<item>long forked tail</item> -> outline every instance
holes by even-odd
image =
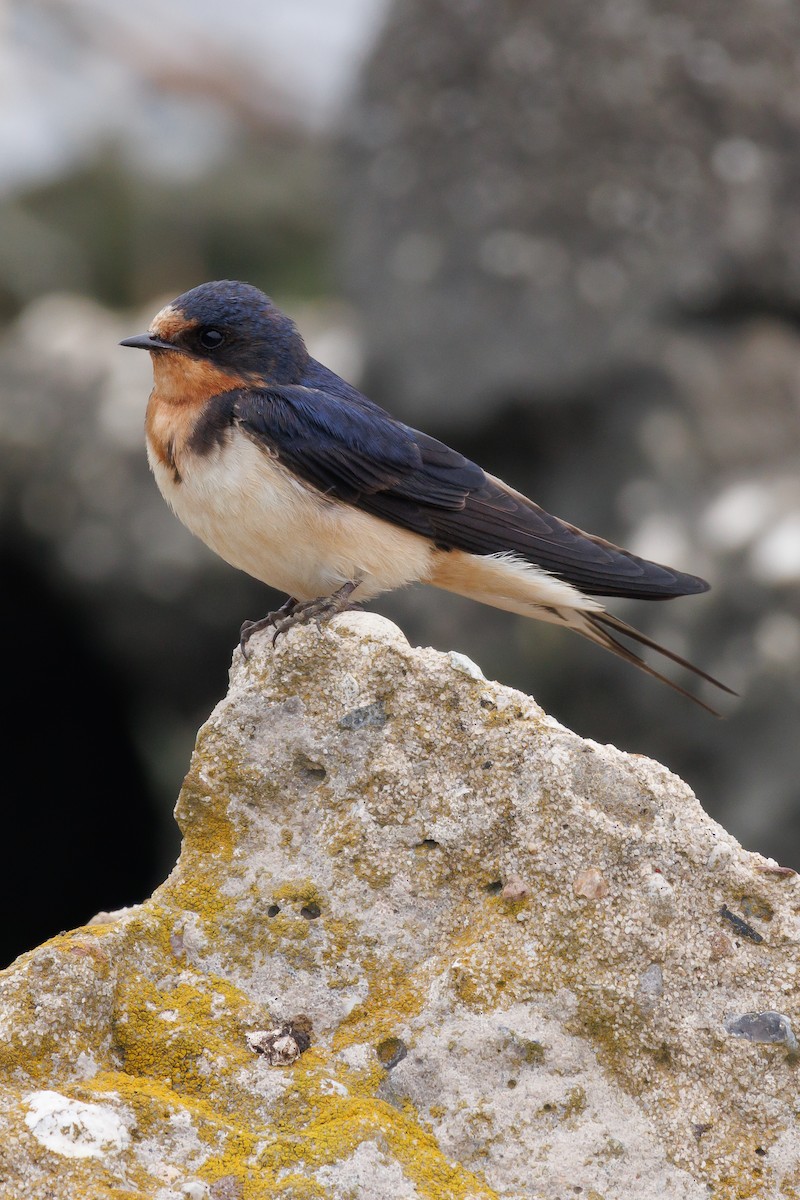
[[[737,695],[735,691],[686,659],[655,641],[606,611],[582,611],[578,622],[570,622],[571,628],[657,679],[713,715],[721,716],[716,710],[693,694],[648,664],[639,655],[619,641],[609,629],[657,652],[728,694]]]
[[[580,591],[578,587],[510,554],[476,555],[453,550],[442,553],[426,581],[434,585],[489,605],[571,629],[664,683],[715,716],[720,716],[713,708],[645,662],[637,653],[619,641],[615,633],[657,652],[728,694],[736,695],[731,689],[701,669],[603,609],[599,601]]]

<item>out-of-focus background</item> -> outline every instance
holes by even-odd
[[[312,352],[402,418],[444,438],[565,519],[712,581],[711,594],[663,605],[615,603],[614,610],[739,690],[719,721],[592,646],[557,630],[421,588],[376,603],[414,642],[467,652],[490,676],[525,690],[579,734],[657,757],[689,781],[708,810],[749,846],[800,868],[800,14],[784,0],[539,0],[294,0],[180,0],[124,6],[113,0],[8,0],[0,24],[0,554],[5,712],[1,961],[102,909],[139,901],[168,870],[178,846],[170,814],[199,724],[222,695],[240,621],[261,616],[281,598],[225,566],[175,522],[146,471],[142,428],[150,361],[117,347],[118,338],[143,330],[162,302],[208,278],[243,278],[265,289],[300,322]]]

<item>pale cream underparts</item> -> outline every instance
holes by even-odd
[[[186,449],[202,408],[211,397],[245,382],[181,353],[153,352],[155,383],[146,420],[148,458],[160,491],[181,521],[224,560],[276,589],[301,600],[328,596],[350,579],[359,583],[354,600],[367,600],[383,592],[417,582],[428,583],[502,609],[583,629],[580,612],[603,611],[601,605],[569,584],[506,551],[487,556],[439,549],[428,539],[319,492],[286,469],[264,444],[256,441],[235,425],[225,432],[220,442],[201,452]]]

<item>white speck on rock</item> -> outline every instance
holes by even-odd
[[[100,1068],[92,1054],[82,1050],[78,1055],[75,1061],[75,1069],[77,1077],[83,1080],[90,1080],[95,1076]]]
[[[104,1105],[86,1103],[69,1098],[56,1091],[44,1090],[27,1095],[24,1101],[29,1110],[25,1120],[33,1135],[45,1148],[66,1157],[75,1158],[99,1157],[122,1150],[130,1143],[130,1137],[126,1125],[117,1112]]]
[[[707,866],[709,870],[714,870],[723,865],[729,864],[734,857],[734,852],[732,847],[723,841],[715,844],[710,853],[707,860]]]
[[[486,678],[479,666],[473,662],[470,658],[462,653],[454,651],[450,651],[447,655],[447,659],[453,669],[477,681],[485,681]]]
[[[182,1194],[189,1200],[205,1200],[210,1194],[209,1185],[203,1182],[195,1180],[185,1183],[181,1188]]]
[[[666,923],[673,919],[675,912],[675,892],[671,884],[660,873],[654,873],[646,880],[645,890],[650,909],[655,919],[661,923]]]

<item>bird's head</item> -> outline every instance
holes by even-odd
[[[309,358],[303,340],[291,319],[275,306],[268,296],[252,285],[236,281],[216,281],[203,284],[179,296],[155,315],[148,332],[125,339],[120,345],[149,350],[153,355],[154,369],[180,367],[189,373],[201,371],[209,377],[217,374],[239,386],[244,384],[297,382]],[[175,358],[176,354],[184,361],[181,365]]]

